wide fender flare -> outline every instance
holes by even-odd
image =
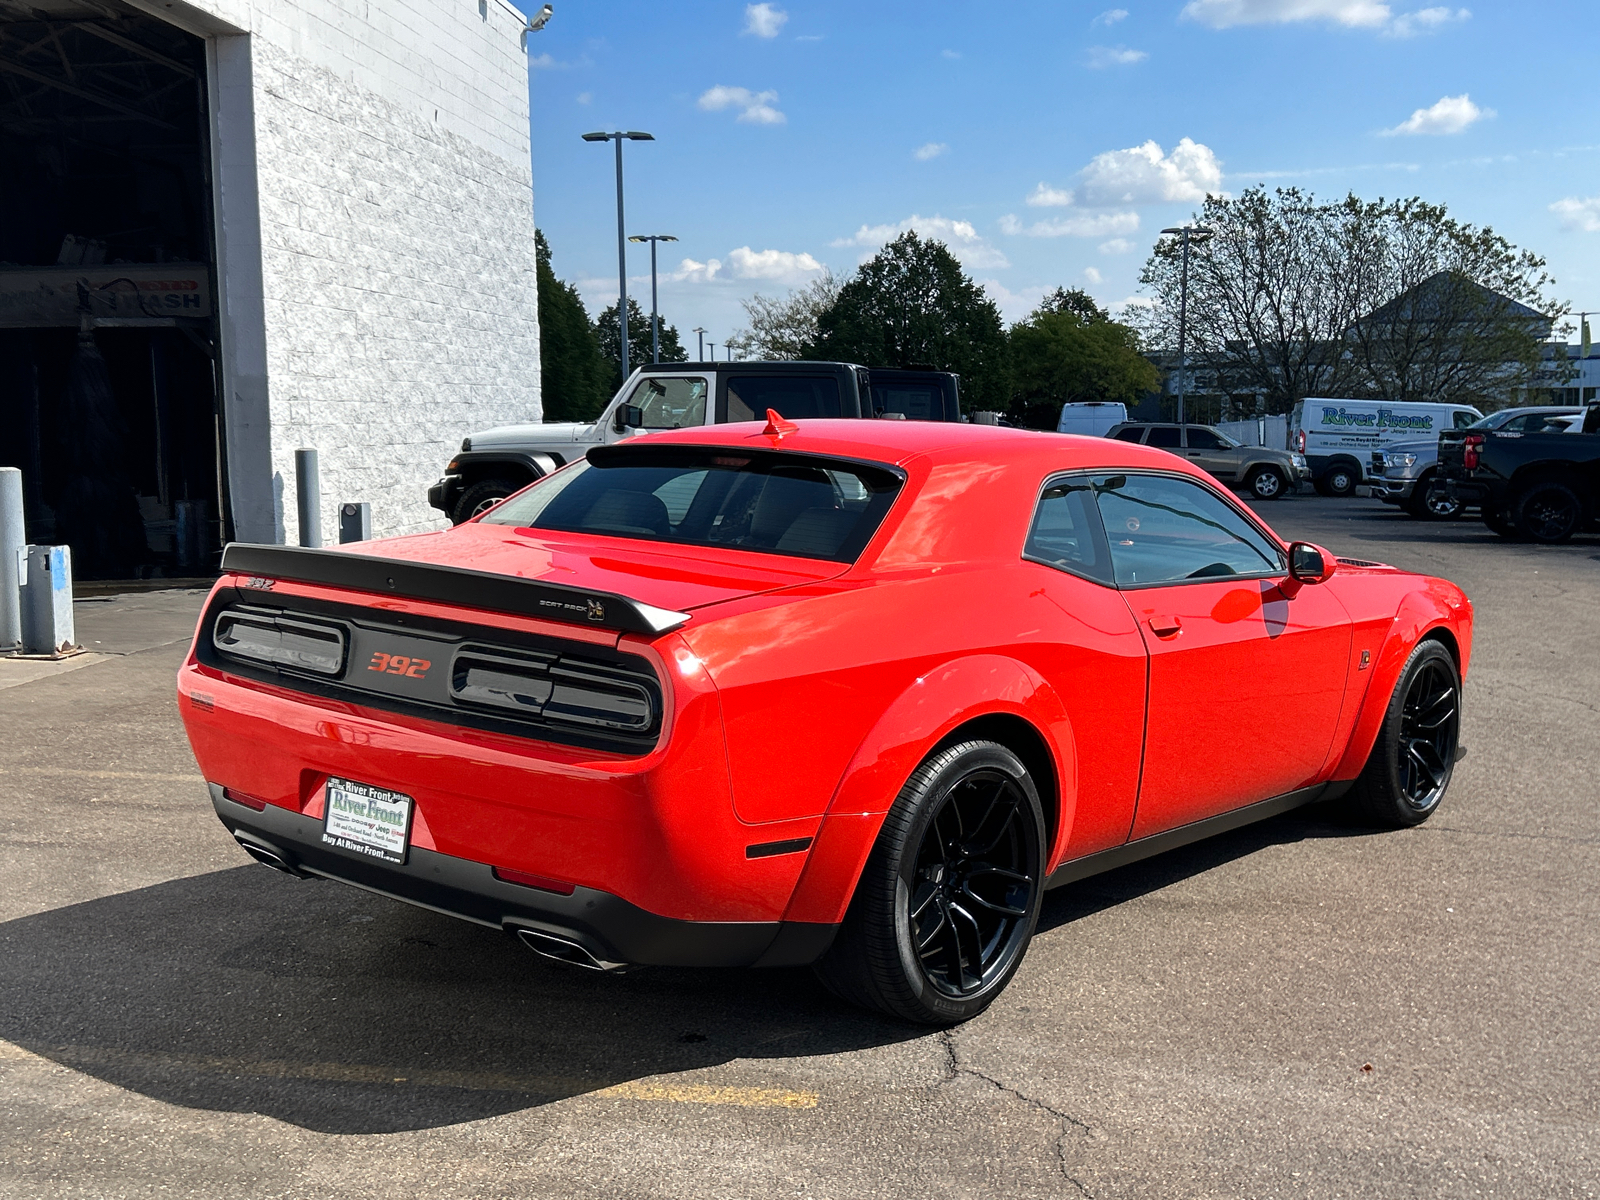
[[[1471,636],[1456,612],[1441,598],[1426,592],[1411,592],[1404,598],[1386,634],[1357,716],[1343,753],[1329,778],[1335,781],[1352,780],[1360,774],[1371,753],[1404,665],[1420,641],[1439,630],[1449,633],[1454,644],[1461,676],[1465,678]]]
[[[887,709],[860,743],[828,807],[787,910],[784,920],[829,923],[841,922],[884,819],[907,779],[933,748],[959,726],[980,717],[1013,716],[1033,727],[1051,758],[1057,815],[1054,841],[1047,862],[1053,862],[1057,846],[1063,845],[1074,815],[1077,789],[1077,756],[1068,709],[1052,687],[1034,668],[1002,654],[977,654],[943,663],[919,676]]]

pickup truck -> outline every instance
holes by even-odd
[[[817,361],[717,362],[647,364],[634,371],[594,423],[515,424],[468,434],[440,480],[428,490],[428,502],[459,524],[539,478],[584,455],[590,448],[656,431],[763,418],[770,407],[786,418],[849,417],[960,421],[959,376],[945,371],[866,368],[853,364]]]
[[[1549,544],[1564,542],[1600,518],[1600,405],[1589,406],[1580,432],[1512,432],[1489,430],[1447,430],[1441,433],[1439,447],[1440,471],[1450,495],[1464,505],[1479,505],[1486,525],[1499,535]]]

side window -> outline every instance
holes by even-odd
[[[1219,450],[1225,448],[1224,443],[1216,434],[1207,429],[1196,427],[1189,427],[1187,431],[1187,443],[1190,449]]]
[[[1279,549],[1225,501],[1197,483],[1181,478],[1129,474],[1096,478],[1094,489],[1109,545],[1116,584],[1123,586],[1273,573],[1284,569]]]
[[[637,387],[629,403],[641,409],[644,418],[639,428],[661,430],[698,426],[705,423],[707,384],[703,378],[673,377],[646,377]]]
[[[1145,431],[1141,426],[1128,426],[1117,431],[1114,436],[1118,440],[1136,443],[1141,442]]]
[[[837,379],[827,376],[810,377],[789,375],[767,376],[749,375],[730,378],[727,386],[728,422],[764,420],[768,408],[774,409],[787,419],[841,417],[843,413]]]
[[[1153,447],[1168,449],[1175,449],[1180,447],[1180,429],[1175,426],[1156,426],[1151,428],[1146,444]]]
[[[1039,502],[1024,549],[1024,556],[1043,564],[1109,584],[1113,582],[1113,575],[1099,518],[1094,505],[1092,484],[1086,479],[1056,481],[1048,485]]]
[[[1482,418],[1471,412],[1458,411],[1453,414],[1453,423],[1455,429],[1465,428]]]

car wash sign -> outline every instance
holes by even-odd
[[[174,263],[170,264],[114,264],[43,267],[0,268],[0,327],[76,327],[84,317],[137,324],[158,320],[167,325],[171,318],[210,318],[214,312],[210,269],[206,264]]]

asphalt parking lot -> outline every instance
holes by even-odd
[[[101,656],[76,670],[42,675],[0,665],[0,1195],[7,1197],[1076,1197],[1590,1197],[1600,1193],[1600,537],[1552,548],[1505,544],[1475,521],[1423,525],[1373,501],[1295,497],[1256,506],[1283,534],[1455,579],[1473,598],[1479,623],[1462,735],[1470,751],[1438,816],[1416,831],[1374,833],[1317,807],[1051,893],[1037,940],[1014,983],[988,1014],[950,1033],[927,1033],[840,1007],[803,972],[645,971],[603,978],[543,962],[500,935],[334,884],[295,881],[248,863],[213,817],[174,710],[172,682],[201,595],[176,592],[80,604],[80,634]],[[1275,730],[1240,730],[1241,749],[1271,753]]]

